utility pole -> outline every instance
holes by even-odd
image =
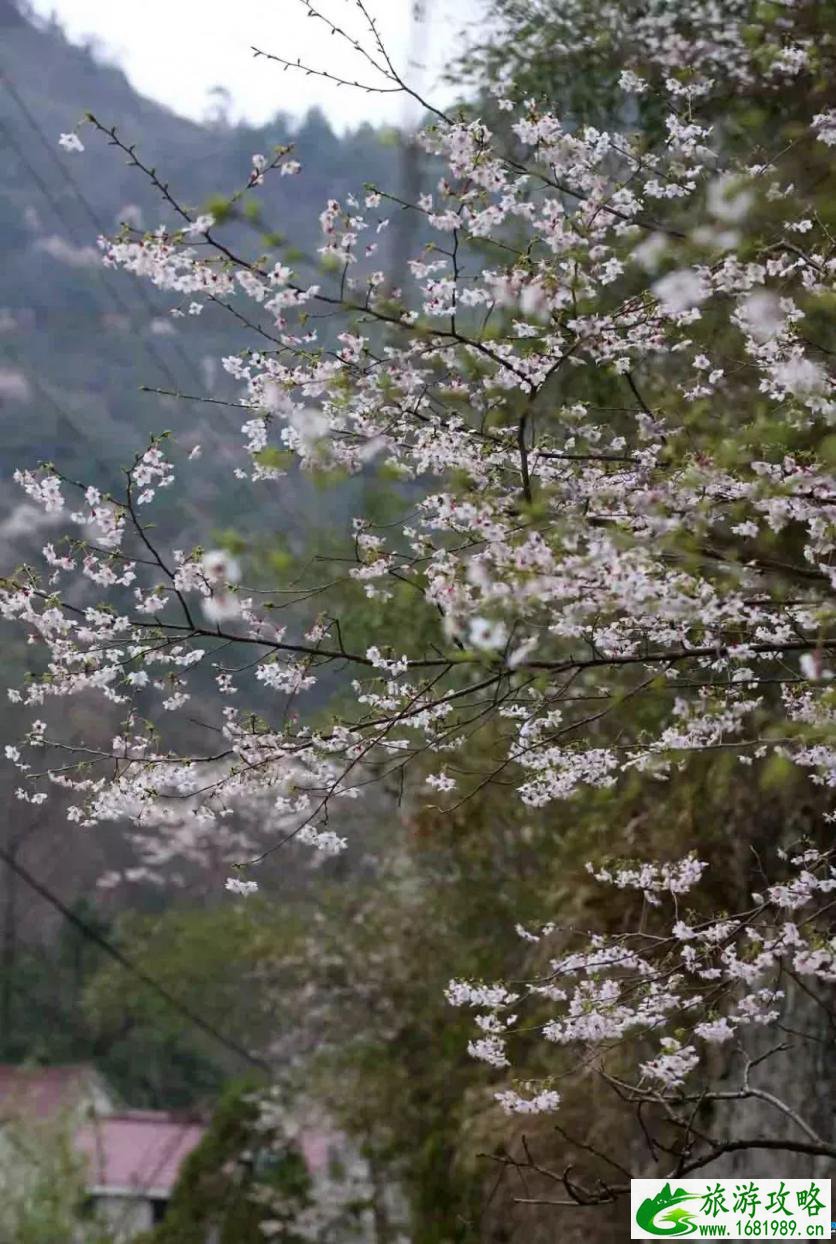
[[[416,138],[415,124],[422,118],[411,118],[411,99],[403,109],[400,140],[399,196],[404,203],[416,203],[421,189],[422,153]],[[428,50],[431,7],[434,0],[413,0],[411,7],[407,62],[407,79],[416,82],[420,94],[426,72],[425,62]],[[403,288],[408,274],[408,261],[413,255],[419,217],[417,212],[404,208],[398,219],[392,242],[392,285]]]

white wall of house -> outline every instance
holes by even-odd
[[[153,1225],[153,1210],[152,1201],[149,1197],[129,1192],[123,1195],[115,1194],[110,1190],[101,1194],[94,1188],[91,1193],[94,1200],[94,1211],[97,1219],[107,1225],[118,1244],[131,1239],[142,1232],[150,1230]]]

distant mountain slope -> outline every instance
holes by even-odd
[[[144,179],[88,127],[83,130],[86,153],[67,155],[57,141],[88,109],[121,132],[189,204],[198,205],[245,182],[253,154],[294,138],[304,169],[302,177],[269,179],[263,197],[265,223],[310,251],[317,245],[319,213],[327,197],[343,198],[368,178],[392,184],[398,153],[368,127],[338,140],[321,115],[312,112],[295,133],[278,111],[292,86],[291,75],[277,73],[277,121],[262,129],[199,126],[136,94],[121,71],[68,42],[58,26],[31,21],[12,0],[0,0],[0,576],[24,559],[33,561],[46,537],[39,516],[10,479],[14,468],[52,459],[66,474],[111,487],[120,485],[119,468],[146,446],[148,434],[170,427],[187,444],[205,446],[199,493],[171,490],[162,516],[167,536],[182,547],[215,541],[220,531],[235,527],[244,538],[263,536],[300,549],[316,527],[345,528],[363,481],[322,493],[296,473],[270,488],[263,512],[252,506],[252,494],[233,478],[230,448],[240,441],[241,410],[142,394],[141,384],[211,397],[239,396],[217,361],[244,344],[233,318],[216,307],[177,321],[154,289],[102,268],[96,247],[98,229],[112,230],[127,216],[149,228],[166,218],[162,203]],[[26,839],[26,858],[37,874],[68,898],[90,892],[102,870],[125,862],[117,828],[92,835],[69,833],[58,806],[34,810],[14,801],[15,770],[0,765],[0,798],[13,810],[7,835],[35,829]],[[0,743],[17,739],[22,723],[5,695],[34,657],[20,629],[5,626],[0,667]],[[48,928],[49,914],[20,897],[23,940]],[[70,706],[80,736],[98,729],[101,707],[77,702]],[[232,224],[231,235],[256,253],[266,244],[250,226]],[[11,903],[12,881],[0,867],[0,910]]]
[[[175,320],[153,290],[101,268],[95,248],[98,229],[113,230],[126,216],[149,227],[166,217],[161,202],[142,177],[88,127],[82,131],[88,152],[70,156],[58,147],[59,132],[70,130],[87,110],[112,125],[170,180],[180,196],[194,206],[243,183],[253,154],[294,139],[306,170],[300,178],[272,180],[264,192],[265,223],[305,249],[316,246],[317,217],[325,199],[360,189],[359,178],[391,179],[397,157],[369,126],[338,140],[320,114],[311,113],[294,134],[279,110],[293,83],[290,75],[277,73],[277,118],[265,128],[197,125],[136,94],[121,69],[101,62],[91,50],[71,44],[57,25],[33,21],[11,0],[0,0],[0,507],[7,512],[12,499],[7,480],[15,466],[44,458],[97,471],[101,482],[133,454],[150,431],[172,426],[196,440],[226,418],[216,406],[176,404],[138,393],[143,384],[194,394],[230,393],[216,359],[236,348],[236,331],[229,318],[215,308],[197,319]],[[304,484],[297,480],[285,490],[290,524],[299,522]],[[234,509],[234,489],[224,493],[223,510]],[[250,230],[247,245],[261,245]]]

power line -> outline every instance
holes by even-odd
[[[67,219],[61,206],[49,187],[29,160],[25,152],[18,143],[9,129],[0,118],[0,132],[8,146],[12,149],[33,182],[49,204],[60,223],[78,244],[78,232]],[[113,300],[118,309],[125,315],[132,319],[132,309],[119,292],[108,283],[98,266],[94,266],[91,270],[100,286]],[[169,381],[176,384],[175,376],[164,358],[149,346],[143,339],[142,346]],[[0,70],[0,81],[5,81]],[[151,309],[157,314],[152,304]]]
[[[11,98],[37,135],[41,144],[80,204],[98,234],[107,234],[108,229],[54,149],[38,121],[17,90],[6,72],[0,66],[0,81]],[[33,179],[47,198],[61,221],[70,232],[74,232],[54,198],[10,134],[7,128],[3,127],[9,142]],[[142,345],[174,387],[178,388],[174,375],[165,359],[146,342]],[[151,315],[156,316],[160,313],[142,284],[138,282],[134,287],[137,296]],[[131,308],[112,286],[104,285],[123,312],[130,315]],[[173,348],[181,362],[196,376],[193,363],[176,343]]]
[[[42,400],[46,402],[82,443],[86,438],[86,434],[77,417],[60,404],[21,357],[20,353],[12,348],[8,342],[1,342],[0,347],[0,354],[11,360]],[[91,451],[88,461],[93,463],[105,475],[111,467],[101,457]]]
[[[74,927],[147,987],[190,1023],[245,1061],[263,1071],[270,1072],[270,1065],[258,1056],[253,1054],[232,1038],[228,1037],[202,1016],[180,1000],[121,951],[111,941],[63,903],[57,896],[4,849],[0,847],[0,859],[32,889],[53,907]]]
[[[23,166],[30,178],[50,205],[59,222],[78,244],[79,239],[75,227],[67,220],[62,207],[29,159],[4,122],[0,119],[0,132]],[[108,284],[99,268],[95,266],[92,271],[100,285],[112,298],[120,311],[130,317],[132,313],[131,307],[117,290]],[[168,378],[174,375],[164,360],[149,349],[149,354]]]
[[[62,223],[66,224],[61,209],[49,188],[35,168],[31,164],[23,151],[4,122],[0,118],[0,131],[4,135],[5,140],[15,153],[26,169],[30,177],[47,200]]]
[[[71,174],[57,154],[36,118],[23,99],[4,70],[0,67],[0,80],[17,106],[36,133],[51,160],[57,167],[63,178],[68,184],[83,207],[94,228],[100,233],[107,233],[106,228],[97,213],[83,194]]]
[[[67,219],[61,206],[8,127],[0,117],[0,135],[17,156],[32,181],[38,188],[69,235],[78,241],[77,230]],[[25,362],[17,351],[13,352],[8,342],[3,342],[3,348],[8,355],[13,355],[18,366],[36,391],[82,440],[86,440],[86,433],[73,416],[57,400],[39,379],[34,369]],[[92,270],[100,286],[112,299],[121,312],[131,318],[132,309],[119,292],[107,282],[101,270],[97,267]],[[156,363],[177,392],[180,387],[174,374],[163,357],[156,352],[147,341],[143,340],[142,346],[151,361]],[[135,287],[146,305],[155,315],[158,311],[148,299],[144,289],[140,284]],[[191,369],[196,377],[193,365],[177,346],[177,354]],[[0,68],[0,81],[10,90],[8,79]],[[96,456],[92,459],[101,468],[106,470],[107,466],[101,458]],[[95,214],[76,187],[77,192],[95,221]],[[39,135],[45,144],[47,139],[39,129]],[[60,161],[55,157],[60,168],[68,176]],[[25,115],[36,124],[27,109]],[[13,98],[20,98],[14,93]]]
[[[12,149],[32,181],[37,187],[48,203],[60,223],[78,245],[79,239],[77,231],[65,215],[62,207],[20,146],[7,126],[0,119],[0,132],[8,146]],[[100,286],[113,300],[119,311],[132,319],[132,309],[123,297],[105,278],[99,267],[95,266],[91,270]],[[174,381],[174,374],[163,357],[151,348],[143,339],[142,346],[169,381]],[[156,308],[151,308],[156,315]]]

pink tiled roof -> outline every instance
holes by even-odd
[[[76,1106],[90,1094],[95,1075],[91,1068],[82,1064],[39,1067],[31,1067],[0,1064],[0,1114],[7,1112],[21,1113],[39,1118],[45,1118]]]
[[[124,1111],[112,1113],[112,1102],[105,1102],[106,1113],[99,1113],[76,1132],[77,1148],[89,1158],[89,1187],[123,1193],[136,1189],[137,1194],[170,1196],[183,1161],[202,1139],[206,1128],[194,1119],[156,1111]],[[46,1118],[82,1104],[94,1106],[94,1086],[100,1082],[94,1069],[84,1064],[31,1068],[0,1064],[0,1121],[4,1112]],[[331,1149],[338,1138],[333,1134],[310,1126],[299,1131],[298,1141],[311,1175],[321,1175],[327,1170]]]
[[[174,1186],[181,1164],[203,1137],[205,1129],[199,1122],[153,1111],[135,1111],[98,1118],[78,1133],[78,1147],[90,1160],[89,1182],[93,1189],[127,1192],[130,1188],[146,1195],[169,1196]]]

